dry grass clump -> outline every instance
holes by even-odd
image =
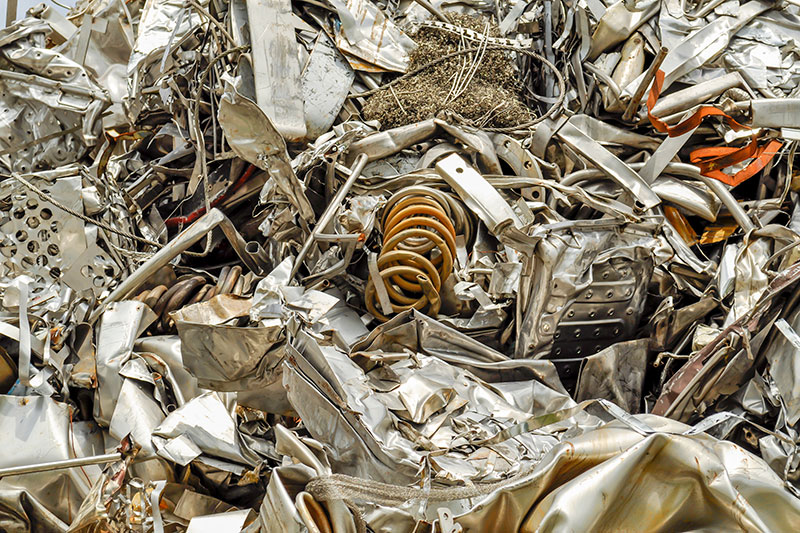
[[[532,110],[525,105],[520,97],[520,85],[516,66],[510,51],[485,51],[477,69],[471,68],[476,54],[464,54],[442,62],[368,98],[362,112],[366,120],[379,120],[385,129],[417,122],[434,116],[443,111],[453,112],[479,127],[508,127],[532,120],[534,116]],[[429,62],[462,48],[470,48],[479,45],[474,41],[463,41],[459,34],[432,27],[421,27],[412,37],[418,45],[410,57],[409,72]],[[482,33],[486,31],[487,18],[456,14],[449,14],[454,24]],[[488,32],[490,37],[500,37],[497,25],[489,22]]]

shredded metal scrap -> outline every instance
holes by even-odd
[[[800,134],[800,8],[795,2],[632,0],[619,1],[243,0],[79,0],[67,14],[43,3],[16,20],[17,1],[7,2],[7,26],[0,35],[0,449],[0,530],[18,532],[257,532],[724,531],[796,531],[800,525],[800,189],[794,166]]]

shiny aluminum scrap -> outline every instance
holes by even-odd
[[[800,8],[795,2],[635,0],[454,2],[416,0],[78,0],[68,13],[43,3],[13,21],[18,2],[8,2],[9,23],[0,35],[0,447],[0,529],[17,532],[389,532],[797,530],[800,519],[800,187],[794,166],[800,134]]]

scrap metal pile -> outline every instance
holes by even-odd
[[[227,532],[796,531],[800,526],[800,185],[794,165],[800,134],[800,8],[794,1],[562,0],[80,0],[65,17],[42,3],[0,33],[0,531]]]

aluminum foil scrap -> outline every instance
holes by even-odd
[[[800,140],[800,4],[794,0],[463,0],[71,0],[67,7],[50,0],[23,13],[17,0],[6,0],[0,55],[0,531],[14,533],[367,533],[798,531],[800,520],[800,175],[794,167]]]

